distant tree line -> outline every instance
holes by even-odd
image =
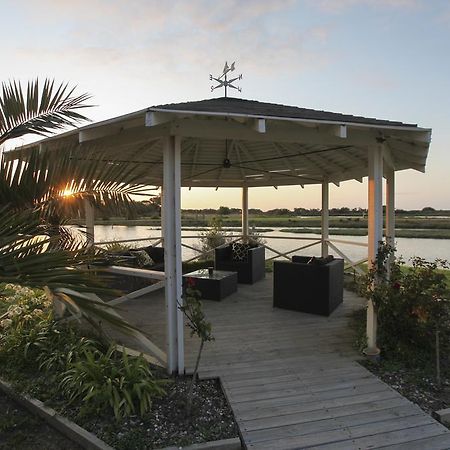
[[[291,210],[286,208],[276,208],[265,211],[255,208],[249,208],[249,214],[253,216],[284,216],[288,217],[309,216],[321,216],[321,209],[317,208],[305,208],[299,207]],[[136,208],[132,208],[125,218],[130,219],[136,219],[140,217],[149,217],[156,218],[160,217],[161,211],[161,196],[155,196],[147,200],[135,203]],[[224,206],[218,208],[186,209],[182,211],[184,215],[207,216],[228,216],[241,214],[241,209]],[[396,215],[409,215],[450,216],[450,210],[438,210],[431,207],[425,207],[421,209],[413,210],[396,209]],[[340,207],[342,208],[330,208],[329,213],[332,216],[347,216],[362,217],[367,216],[367,209],[358,207],[356,208]],[[104,219],[110,218],[110,211],[99,207],[98,216]]]

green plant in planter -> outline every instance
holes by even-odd
[[[230,240],[227,236],[226,232],[222,229],[222,220],[219,218],[213,217],[209,224],[209,230],[199,233],[199,252],[206,253],[199,258],[202,259],[206,259],[211,258],[214,249],[226,243]]]
[[[128,357],[126,353],[118,354],[115,346],[110,346],[106,353],[95,350],[88,349],[84,351],[81,358],[76,362],[62,376],[60,387],[70,402],[82,402],[81,414],[98,413],[111,408],[117,420],[135,413],[143,415],[151,408],[153,398],[165,394],[163,386],[167,381],[155,379],[146,360],[142,356],[136,357]]]
[[[191,336],[195,335],[200,338],[201,341],[191,382],[189,386],[187,398],[187,413],[189,417],[191,415],[193,398],[193,391],[197,376],[200,360],[204,345],[206,342],[214,340],[211,323],[207,321],[202,308],[202,304],[200,298],[200,292],[195,289],[195,280],[192,278],[187,278],[187,284],[185,294],[183,299],[185,304],[179,305],[179,309],[183,312],[188,321],[188,325],[191,329]]]

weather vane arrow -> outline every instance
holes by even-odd
[[[227,88],[229,87],[235,89],[240,92],[243,90],[239,87],[235,86],[231,84],[237,80],[242,80],[242,74],[234,78],[228,79],[226,75],[235,70],[235,61],[229,67],[227,61],[224,67],[223,72],[219,77],[215,77],[210,74],[210,81],[216,81],[218,84],[215,86],[211,86],[211,92],[218,88],[224,87],[225,97],[227,97]]]

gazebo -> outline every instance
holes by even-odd
[[[411,124],[234,98],[225,97],[206,100],[155,106],[83,127],[16,149],[18,155],[33,148],[49,151],[71,150],[74,158],[81,158],[94,150],[101,150],[103,164],[123,164],[123,182],[130,181],[128,173],[133,173],[133,180],[150,185],[163,187],[162,224],[165,255],[165,292],[167,316],[167,367],[169,372],[184,372],[183,314],[177,309],[182,300],[181,243],[181,216],[180,199],[181,187],[233,187],[242,189],[242,236],[247,237],[249,233],[248,216],[248,189],[253,187],[320,184],[322,188],[322,254],[327,256],[329,249],[329,184],[368,178],[368,262],[373,264],[383,235],[383,176],[386,180],[386,239],[393,244],[395,236],[395,171],[409,169],[424,171],[431,138],[431,130]],[[367,312],[368,355],[378,353],[376,338],[376,313],[370,301]],[[93,210],[87,205],[87,225],[90,236],[93,241]]]

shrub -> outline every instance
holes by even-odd
[[[19,380],[24,373],[47,376],[50,391],[59,385],[62,389],[60,393],[74,406],[81,405],[81,415],[110,408],[117,419],[135,413],[143,414],[150,409],[152,397],[163,395],[162,381],[154,378],[147,361],[142,357],[129,357],[116,351],[116,345],[106,346],[99,339],[84,337],[79,329],[54,320],[51,304],[43,292],[13,285],[3,285],[0,290],[4,312],[0,317],[0,361],[10,377]]]
[[[393,261],[388,268],[385,264],[393,250],[384,246],[379,253],[375,267],[363,279],[360,291],[365,297],[373,301],[378,314],[378,340],[382,351],[386,354],[405,361],[417,363],[417,357],[428,362],[433,355],[436,348],[436,334],[437,330],[442,336],[442,342],[448,346],[450,341],[450,306],[445,275],[438,269],[448,267],[448,262],[440,260],[430,262],[418,257],[412,259],[412,267],[406,267],[401,260]]]
[[[52,318],[51,303],[43,292],[10,284],[6,284],[1,287],[2,305],[6,311],[0,317],[0,359],[8,366],[14,365],[18,367],[28,366],[35,367],[38,345],[56,332]]]
[[[195,287],[195,280],[192,278],[187,278],[187,284],[185,293],[183,297],[184,304],[178,306],[188,320],[187,324],[191,330],[191,336],[195,335],[200,338],[200,344],[193,373],[191,382],[189,386],[187,397],[187,415],[191,414],[193,398],[193,392],[203,348],[205,343],[214,340],[212,333],[212,325],[206,318],[202,305],[200,292]]]
[[[199,257],[199,259],[210,259],[214,249],[229,242],[230,239],[228,238],[222,227],[222,220],[214,217],[210,221],[208,230],[200,233],[198,241],[199,241],[199,248],[198,250],[205,254]]]
[[[83,357],[73,364],[71,368],[63,374],[60,387],[71,403],[77,401],[83,404],[81,413],[102,412],[109,407],[113,410],[116,420],[137,412],[142,415],[150,409],[153,397],[162,395],[166,392],[162,387],[164,381],[154,379],[148,363],[143,357],[128,357],[125,352],[118,356],[115,346],[110,346],[106,353],[95,350],[88,349],[83,352]]]

